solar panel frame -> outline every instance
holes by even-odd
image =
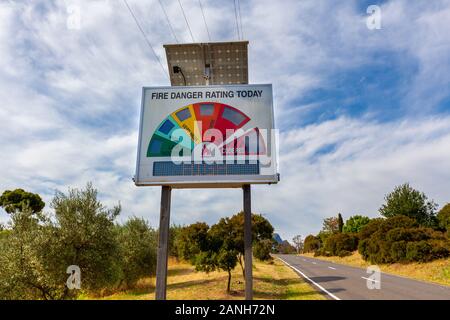
[[[168,66],[171,86],[221,85],[240,84],[248,84],[248,41],[234,41],[232,42],[220,42],[200,43],[178,44],[168,44],[164,45]],[[174,66],[181,68],[182,73],[174,73]],[[209,80],[204,76],[209,73]]]

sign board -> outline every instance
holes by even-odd
[[[165,185],[177,188],[208,187],[240,187],[246,184],[269,184],[278,182],[276,142],[277,135],[274,126],[272,85],[228,85],[173,87],[143,87],[135,182],[137,186]]]

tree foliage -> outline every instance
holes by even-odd
[[[80,266],[81,275],[81,291],[99,293],[105,290],[117,288],[121,281],[132,283],[137,277],[150,274],[156,263],[156,233],[141,219],[133,218],[123,226],[113,224],[120,211],[120,205],[109,210],[97,200],[97,192],[89,183],[84,190],[70,189],[67,194],[57,192],[52,202],[53,214],[38,212],[26,206],[12,212],[8,229],[0,232],[0,294],[3,299],[67,299],[76,298],[80,290],[70,290],[65,286],[69,275],[65,272],[70,265]]]
[[[365,216],[357,215],[355,215],[346,220],[344,227],[343,225],[343,232],[348,233],[356,233],[360,232],[363,227],[367,225],[370,221],[370,218]]]
[[[427,197],[424,193],[414,189],[407,183],[396,187],[392,192],[385,196],[386,203],[382,205],[379,211],[382,216],[389,218],[401,215],[409,217],[416,220],[421,225],[432,227],[436,225],[436,220],[435,216],[436,205],[433,201],[429,201]]]
[[[44,208],[45,204],[39,195],[34,193],[28,192],[22,189],[16,189],[12,191],[8,190],[4,191],[0,198],[0,206],[3,207],[6,212],[10,214],[16,211],[19,211],[26,207],[34,213],[40,212]]]
[[[197,270],[208,272],[215,270],[222,270],[228,272],[228,281],[227,290],[230,291],[231,276],[231,272],[239,262],[244,275],[243,263],[241,259],[244,255],[244,214],[241,212],[233,216],[220,219],[219,222],[209,227],[207,224],[199,222],[182,228],[175,242],[179,253],[179,257],[189,261],[195,266]],[[266,218],[260,215],[252,214],[252,242],[259,259],[269,259],[273,233],[273,228]],[[265,240],[270,240],[270,249],[268,242]]]
[[[313,235],[309,235],[305,238],[304,243],[304,252],[314,252],[320,249],[321,243],[320,239],[317,237]]]
[[[448,203],[438,212],[437,217],[439,223],[439,227],[443,229],[444,230],[450,231],[450,203]]]
[[[259,260],[264,261],[271,260],[272,258],[270,254],[274,245],[274,240],[272,239],[263,239],[263,240],[256,242],[253,246],[253,256]]]
[[[358,250],[364,259],[372,263],[380,263],[411,262],[416,261],[423,262],[435,259],[448,257],[450,253],[450,244],[442,232],[436,231],[431,228],[420,226],[414,219],[400,215],[380,220],[372,221],[361,230],[360,235],[360,241],[358,246]]]
[[[117,225],[117,230],[118,234],[117,239],[120,247],[120,251],[122,275],[122,280],[129,288],[135,285],[139,279],[147,276],[155,275],[156,269],[156,264],[157,232],[151,228],[147,221],[141,218],[132,217],[123,225]]]
[[[326,233],[332,233],[339,232],[339,219],[336,217],[328,217],[330,218],[325,218],[323,221],[323,226],[322,231],[324,231]]]

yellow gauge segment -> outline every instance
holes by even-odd
[[[187,132],[196,145],[202,142],[202,138],[197,123],[194,110],[193,105],[188,106],[184,107],[175,111],[171,115],[176,122],[177,122],[180,127],[187,131]]]

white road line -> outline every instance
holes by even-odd
[[[336,300],[341,300],[340,298],[333,294],[317,283],[312,280],[303,273],[303,272],[289,264],[289,263],[278,257],[277,258],[294,270],[301,274],[303,277],[316,286],[321,290],[327,294],[331,297]]]
[[[329,266],[328,267],[329,269],[336,270],[336,268]]]
[[[312,262],[312,264],[316,265],[317,263],[316,262]]]
[[[360,277],[363,279],[368,280],[370,281],[379,283],[380,281],[368,278],[364,277]]]

